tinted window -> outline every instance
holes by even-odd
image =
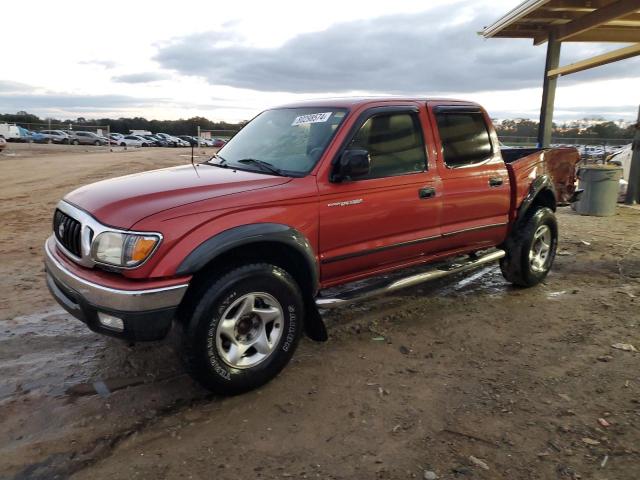
[[[419,121],[415,114],[410,113],[379,114],[370,118],[362,125],[349,146],[349,149],[363,149],[369,151],[371,162],[371,167],[369,175],[358,179],[386,177],[425,171],[426,167],[426,153]]]
[[[491,141],[483,115],[479,112],[444,112],[436,114],[436,118],[442,144],[445,164],[449,167],[460,167],[482,162],[488,159],[492,153]]]

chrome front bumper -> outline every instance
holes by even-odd
[[[57,284],[76,293],[87,303],[98,309],[113,311],[134,312],[143,312],[177,307],[180,303],[188,288],[188,283],[159,288],[139,290],[124,290],[107,287],[86,280],[74,274],[56,259],[52,251],[55,247],[55,240],[52,235],[45,244],[45,265],[48,277],[47,281],[53,280]]]

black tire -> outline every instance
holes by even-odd
[[[98,140],[97,139],[94,143],[95,146],[101,146],[101,142]]]
[[[189,372],[201,385],[215,393],[226,395],[238,394],[257,388],[277,376],[290,360],[299,341],[303,328],[303,296],[297,283],[287,272],[274,265],[261,263],[241,266],[202,286],[194,297],[195,306],[188,318],[184,319],[184,356]],[[224,338],[218,330],[222,318],[236,302],[240,301],[247,294],[262,292],[274,298],[281,308],[282,314],[279,319],[281,331],[269,354],[255,365],[242,368],[236,368],[225,360],[224,344],[219,345],[217,340]],[[249,360],[258,352],[251,353],[251,348],[241,355],[240,361]],[[272,329],[276,325],[274,320]]]
[[[552,267],[556,252],[558,239],[558,226],[554,212],[546,207],[539,207],[528,213],[518,230],[513,232],[511,236],[504,244],[506,255],[500,262],[501,271],[505,279],[517,286],[524,287],[532,287],[544,280]],[[549,249],[542,263],[533,264],[530,255],[536,234],[544,231],[545,225],[550,233]]]
[[[125,142],[121,142],[123,143],[120,143],[121,148],[122,147],[126,147],[126,143]]]
[[[77,146],[78,144],[79,146],[79,142],[78,140],[74,140],[73,139],[72,144]]]

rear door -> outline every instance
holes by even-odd
[[[438,172],[443,181],[442,234],[447,241],[446,250],[464,247],[481,247],[499,244],[503,240],[507,232],[511,193],[508,172],[500,154],[499,143],[486,112],[476,105],[436,103],[429,102],[429,110],[438,144]]]
[[[320,250],[321,276],[325,285],[404,265],[418,262],[439,238],[441,205],[440,181],[434,164],[429,164],[424,134],[431,135],[430,129],[423,129],[423,123],[428,121],[425,110],[414,106],[386,106],[366,110],[354,124],[341,149],[363,149],[369,151],[372,169],[366,177],[334,183],[324,175],[319,178]]]

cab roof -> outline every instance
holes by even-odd
[[[350,109],[369,104],[392,103],[419,103],[434,102],[461,103],[467,105],[478,105],[477,103],[458,99],[444,98],[416,97],[386,96],[384,97],[346,97],[322,98],[305,100],[272,107],[273,108],[288,108],[321,107],[344,108]]]

